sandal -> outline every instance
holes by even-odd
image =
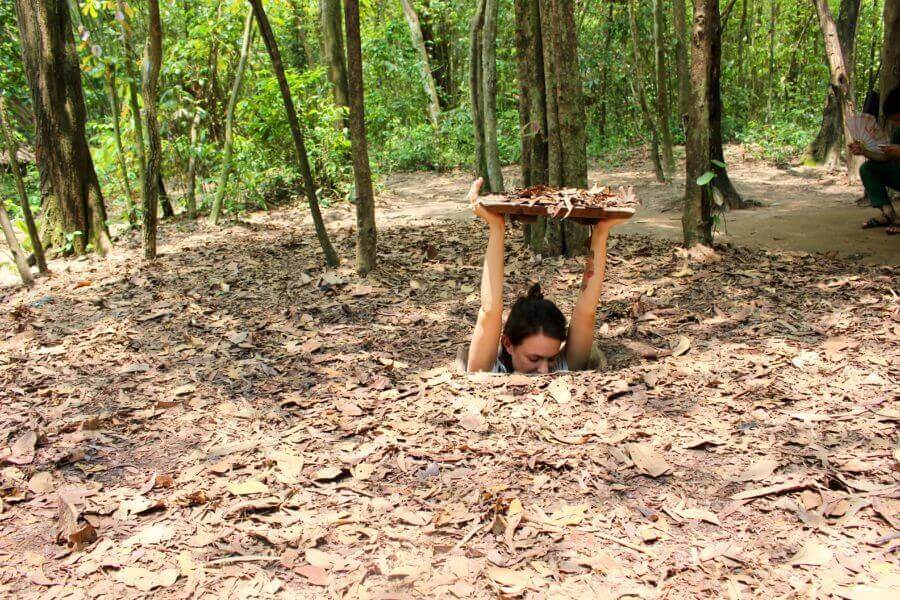
[[[890,225],[886,230],[887,235],[900,235],[900,225]]]
[[[886,227],[890,227],[894,224],[889,220],[880,220],[875,217],[872,217],[862,225],[862,229],[866,229]]]

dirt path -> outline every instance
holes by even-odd
[[[863,231],[859,225],[875,213],[873,209],[856,207],[855,201],[862,189],[842,184],[843,176],[809,168],[783,169],[761,162],[741,161],[735,153],[729,153],[730,174],[737,188],[745,197],[762,203],[764,207],[731,212],[726,217],[726,232],[717,233],[717,240],[735,245],[828,254],[869,264],[900,264],[900,236],[888,237],[882,229]],[[682,237],[680,204],[684,187],[683,167],[672,185],[658,184],[653,177],[649,165],[638,159],[616,168],[593,168],[589,175],[590,184],[633,185],[644,205],[633,220],[618,230],[625,233],[641,233],[677,240]],[[469,219],[463,199],[469,183],[468,173],[396,173],[389,177],[381,197],[397,208],[380,215],[385,220],[446,218]],[[504,169],[507,182],[517,183],[517,168]]]

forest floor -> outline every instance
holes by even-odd
[[[900,588],[900,409],[900,281],[894,259],[881,265],[816,254],[734,246],[685,254],[670,240],[634,233],[613,235],[597,338],[608,363],[602,370],[540,377],[459,375],[450,363],[474,324],[485,231],[463,212],[466,176],[404,175],[393,175],[379,201],[380,267],[364,280],[351,272],[354,238],[350,214],[330,209],[330,231],[348,267],[323,274],[315,238],[300,207],[253,214],[218,229],[176,219],[160,228],[161,257],[149,266],[139,260],[139,235],[120,241],[113,257],[68,261],[30,291],[0,288],[0,440],[0,583],[6,597],[117,598],[144,595],[177,598],[492,598],[502,595],[541,598],[896,597]],[[571,311],[582,268],[577,259],[535,259],[512,233],[508,253],[508,299],[538,279],[566,313]],[[650,202],[635,220],[670,217]],[[896,247],[897,241],[869,231],[873,238]],[[675,192],[652,185],[661,199]],[[856,236],[859,217],[845,231]]]

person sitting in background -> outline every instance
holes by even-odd
[[[900,221],[888,195],[888,188],[900,191],[900,88],[896,88],[887,95],[883,105],[883,113],[888,122],[894,127],[891,144],[882,146],[884,157],[875,156],[858,142],[849,143],[848,149],[852,154],[864,156],[868,159],[860,168],[860,176],[871,205],[881,211],[881,215],[870,219],[862,225],[864,229],[879,227],[886,227],[887,233],[891,235],[900,234]]]
[[[490,227],[481,285],[481,306],[467,355],[466,372],[478,372],[543,374],[556,371],[581,370],[589,367],[594,339],[596,314],[606,267],[606,248],[609,230],[623,219],[601,221],[594,225],[579,298],[575,305],[570,325],[567,330],[565,317],[556,305],[543,297],[540,286],[536,284],[514,303],[505,324],[503,324],[504,252],[505,222],[503,215],[490,212],[476,201],[483,181],[479,178],[472,185],[468,198],[475,212]]]

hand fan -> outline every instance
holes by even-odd
[[[853,115],[848,118],[847,126],[850,133],[854,140],[860,142],[864,148],[877,157],[882,158],[887,158],[878,146],[890,143],[888,137],[878,124],[876,120],[872,115],[863,114],[861,115]]]

